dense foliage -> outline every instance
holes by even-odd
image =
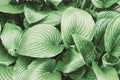
[[[120,72],[120,13],[119,9],[120,5],[120,0],[0,0],[0,80],[119,80]]]

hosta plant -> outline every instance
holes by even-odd
[[[0,0],[0,80],[120,80],[120,70],[120,13],[119,9],[120,5],[120,0]]]

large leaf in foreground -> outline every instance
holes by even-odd
[[[7,50],[4,48],[0,40],[0,64],[2,65],[6,65],[7,66],[15,62],[16,59],[8,54]]]
[[[100,67],[102,68],[98,67],[98,65],[94,62],[93,61],[92,66],[93,70],[96,75],[97,79],[100,80],[119,80],[118,74],[117,73],[115,69],[111,67],[105,66]]]
[[[13,67],[4,66],[0,65],[0,80],[12,80],[13,76]]]
[[[91,15],[84,11],[83,10],[71,7],[67,9],[66,9],[63,14],[61,22],[61,30],[63,41],[66,47],[68,47],[73,44],[72,35],[73,34],[79,34],[79,36],[81,36],[87,39],[92,40],[93,38],[94,30],[93,32],[94,28],[94,21],[91,16]]]
[[[60,53],[63,49],[64,48],[60,45],[59,45],[61,41],[61,36],[59,31],[54,27],[50,25],[43,24],[39,24],[39,25],[34,26],[28,29],[23,36],[23,38],[20,45],[18,50],[18,54],[26,56],[41,58],[46,58],[55,56]]]
[[[111,6],[117,2],[119,0],[91,0],[94,5],[99,8],[107,8]]]
[[[24,74],[25,75],[23,79],[21,80],[61,80],[61,74],[55,70],[56,61],[53,59],[36,59],[38,60],[34,60],[28,67]]]
[[[76,49],[71,49],[73,50],[70,50],[65,53],[64,52],[63,59],[64,60],[60,60],[57,65],[57,70],[62,71],[64,73],[69,73],[74,71],[78,69],[84,65],[85,65],[85,62],[83,56],[81,55],[82,54],[76,51],[74,50]]]
[[[13,69],[13,80],[21,80],[23,78],[24,74],[23,74],[27,68],[30,63],[31,63],[32,59],[31,58],[23,57],[19,57],[21,58],[17,58],[19,59],[17,60],[15,65]]]
[[[104,38],[105,38],[104,43],[105,41],[105,46],[106,52],[111,54],[115,56],[120,56],[120,16],[113,18],[109,23],[106,30]]]
[[[8,51],[11,55],[16,56],[16,52],[15,52],[17,49],[21,39],[23,32],[19,26],[9,23],[6,23],[3,30],[1,34],[1,38],[2,42],[5,47],[5,49],[6,47]]]
[[[94,46],[92,42],[84,38],[79,36],[80,35],[75,34],[71,35],[73,36],[73,39],[75,43],[77,50],[82,54],[84,59],[87,64],[90,63],[95,59]]]

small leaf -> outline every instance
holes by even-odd
[[[119,57],[116,57],[107,53],[105,54],[104,55],[102,58],[103,65],[113,66],[119,64],[120,62]]]
[[[60,45],[59,45],[61,41],[61,36],[59,31],[54,27],[50,25],[43,24],[39,24],[39,25],[34,26],[28,29],[23,36],[23,38],[19,47],[18,52],[17,50],[18,54],[26,56],[34,57],[39,58],[46,58],[55,56],[61,53],[63,49],[64,48]]]
[[[61,32],[63,41],[66,47],[68,47],[73,44],[72,35],[73,34],[79,34],[79,36],[81,36],[89,40],[92,40],[93,39],[94,31],[93,32],[94,28],[94,21],[90,14],[89,14],[86,12],[80,9],[75,8],[71,7],[70,7],[64,11],[61,22]]]
[[[23,79],[21,80],[63,80],[61,78],[61,74],[55,70],[56,61],[53,59],[36,59],[38,60],[34,60],[28,67],[24,75],[25,75]]]
[[[111,20],[108,25],[106,30],[104,38],[105,38],[104,43],[105,41],[105,46],[106,52],[111,54],[117,57],[120,56],[120,16],[117,16]]]
[[[6,47],[8,51],[12,56],[16,56],[17,55],[16,52],[17,48],[18,50],[18,46],[20,42],[23,32],[19,26],[9,23],[6,23],[3,30],[1,34],[1,38],[2,42],[5,47],[5,49]]]
[[[111,6],[117,2],[119,0],[91,0],[94,5],[98,8],[107,8]]]
[[[85,65],[85,62],[82,55],[80,55],[82,54],[78,52],[73,49],[69,50],[65,53],[64,54],[62,59],[64,60],[60,60],[57,65],[57,70],[62,71],[64,73],[69,73],[74,71],[78,69],[84,65]]]
[[[49,13],[47,17],[40,22],[40,23],[45,24],[51,24],[49,25],[55,26],[59,24],[60,24],[62,15],[62,12],[58,11],[53,11]]]
[[[12,80],[13,74],[13,67],[4,66],[0,65],[0,80]]]
[[[52,3],[52,4],[56,6],[61,2],[63,1],[61,0],[47,0],[47,1]]]
[[[13,69],[13,80],[21,80],[23,78],[24,74],[25,71],[30,63],[31,63],[32,59],[31,58],[23,57],[19,57],[21,58],[17,58],[19,59],[17,60],[15,65]]]
[[[75,43],[77,50],[83,55],[84,59],[87,64],[90,63],[95,59],[94,46],[92,42],[86,39],[81,37],[77,34],[73,34],[72,37],[73,35],[73,39]]]
[[[47,17],[47,13],[49,12],[45,11],[41,11],[37,10],[35,5],[38,5],[34,3],[35,4],[29,5],[31,4],[26,4],[24,7],[24,11],[25,17],[29,24],[34,23],[43,19],[46,17]]]
[[[111,67],[106,66],[102,66],[100,69],[98,66],[94,61],[92,64],[92,67],[96,75],[98,80],[119,80],[118,74],[117,73],[115,69]],[[112,75],[112,76],[111,77],[111,75]]]

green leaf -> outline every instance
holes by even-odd
[[[60,45],[59,45],[61,41],[61,36],[59,31],[54,27],[50,25],[43,24],[39,24],[39,25],[34,26],[28,29],[23,36],[23,38],[20,45],[18,50],[18,54],[26,56],[34,57],[39,58],[46,58],[55,56],[61,53],[63,49],[64,48]]]
[[[87,70],[85,75],[84,75],[82,79],[77,79],[80,80],[97,80],[97,78],[93,70],[90,68],[91,69]]]
[[[82,67],[80,68],[75,71],[68,74],[72,80],[81,80],[81,79],[85,74],[87,69],[84,68],[86,67]]]
[[[119,55],[120,57],[120,16],[117,16],[111,20],[108,25],[106,30],[104,38],[105,38],[104,43],[105,41],[105,46],[106,52],[118,57]]]
[[[23,77],[25,78],[21,80],[63,80],[61,78],[61,74],[55,70],[56,61],[53,59],[36,59],[38,60],[34,60],[28,67],[24,75],[26,75]]]
[[[95,45],[98,46],[104,50],[105,50],[104,43],[104,36],[107,26],[111,19],[107,18],[103,18],[103,19],[98,20],[95,25],[95,29],[94,40]]]
[[[0,12],[6,13],[15,14],[22,13],[23,11],[23,4],[17,5],[7,4],[9,5],[1,6],[0,7]]]
[[[107,53],[105,54],[104,55],[102,58],[103,65],[113,66],[119,64],[120,62],[119,57],[116,57],[111,55]]]
[[[8,4],[12,1],[10,0],[0,0],[0,6],[3,6]]]
[[[72,35],[73,34],[79,34],[79,36],[81,36],[89,40],[92,40],[93,39],[94,31],[94,21],[91,16],[91,15],[84,11],[83,10],[71,7],[70,7],[64,11],[61,22],[61,32],[63,41],[66,47],[68,47],[73,44]]]
[[[19,57],[21,58],[17,58],[19,59],[17,60],[15,65],[13,69],[13,80],[21,80],[23,78],[25,70],[27,70],[28,65],[31,63],[32,59],[31,58],[23,57]]]
[[[116,16],[119,15],[120,15],[120,13],[116,11],[102,11],[98,13],[97,14],[97,21],[104,18],[106,19],[110,18],[111,19]]]
[[[117,73],[115,69],[111,67],[106,66],[102,66],[100,69],[99,67],[94,61],[92,64],[92,67],[96,75],[98,80],[119,80],[118,74]]]
[[[81,37],[77,34],[73,34],[72,37],[73,35],[73,39],[75,43],[77,49],[83,56],[86,63],[90,63],[91,62],[95,59],[94,46],[92,42],[82,37]]]
[[[18,50],[18,46],[20,42],[23,32],[19,26],[9,23],[6,23],[3,30],[1,34],[1,39],[3,44],[8,51],[12,56],[16,56],[17,55],[16,52],[17,48]]]
[[[6,51],[2,44],[0,39],[0,64],[2,65],[6,65],[7,66],[15,62],[16,59],[8,54],[7,49]]]
[[[12,80],[13,76],[13,67],[9,67],[0,65],[0,80]]]
[[[36,5],[35,3],[31,5],[29,4],[25,4],[24,9],[24,11],[25,17],[29,24],[34,23],[43,19],[46,17],[47,17],[48,14],[47,13],[49,12],[45,11],[41,11],[37,10],[37,6],[36,8],[37,3]]]
[[[119,0],[91,0],[94,5],[98,8],[107,8],[111,6],[117,2]]]
[[[52,3],[52,4],[56,6],[61,2],[63,1],[61,0],[47,0],[47,1]]]
[[[73,49],[69,50],[65,53],[64,54],[62,60],[59,61],[56,68],[58,69],[56,70],[62,71],[64,73],[69,73],[74,71],[78,69],[84,65],[85,65],[85,62],[82,55],[80,55],[82,54],[76,51],[74,50],[76,49]]]
[[[46,18],[41,21],[40,23],[45,24],[49,24],[53,26],[55,26],[59,24],[60,24],[62,15],[62,12],[58,11],[51,11]]]

